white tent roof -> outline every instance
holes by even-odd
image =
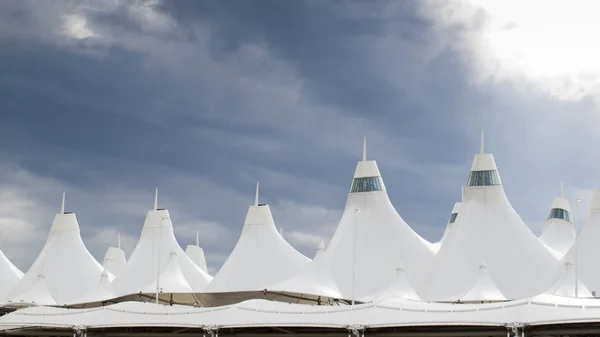
[[[6,298],[17,283],[21,280],[23,276],[23,272],[16,267],[6,256],[1,250],[0,253],[0,301]]]
[[[556,257],[561,258],[571,249],[575,241],[575,229],[573,224],[568,201],[562,197],[563,196],[555,198],[553,203],[543,231],[539,239],[545,246],[549,248]]]
[[[115,247],[109,247],[107,251],[103,260],[103,265],[110,273],[116,277],[122,273],[125,268],[126,264],[126,259],[124,251],[122,249]]]
[[[58,304],[51,294],[46,282],[46,279],[41,273],[37,278],[35,283],[29,288],[19,296],[18,300],[10,300],[9,302],[17,303],[43,305],[56,305]]]
[[[482,152],[475,156],[464,198],[453,229],[445,239],[437,255],[428,279],[429,288],[425,299],[430,300],[443,300],[460,293],[468,291],[480,275],[478,267],[483,256],[487,264],[488,273],[492,281],[507,298],[523,298],[541,293],[552,285],[560,273],[560,263],[535,236],[512,207],[505,194],[492,154],[484,154],[482,145]]]
[[[90,329],[133,327],[176,327],[181,328],[222,329],[252,327],[317,327],[345,329],[354,327],[370,329],[389,327],[428,327],[463,326],[511,328],[511,326],[532,328],[537,326],[597,322],[600,315],[600,306],[597,299],[577,299],[545,295],[516,301],[482,304],[429,303],[401,300],[390,300],[377,304],[365,304],[352,307],[344,306],[336,307],[328,306],[292,305],[283,303],[255,300],[218,308],[197,308],[186,306],[167,306],[136,302],[124,302],[100,308],[88,309],[73,309],[49,307],[33,307],[20,310],[0,317],[0,330],[31,328],[56,328],[72,330],[75,326]]]
[[[310,260],[300,253],[285,240],[276,229],[269,205],[258,203],[258,184],[255,205],[249,207],[240,238],[230,255],[212,281],[206,288],[206,292],[219,292],[250,291],[266,289],[290,277],[300,271]]]
[[[202,292],[210,281],[212,277],[198,267],[184,252],[175,237],[171,220],[168,210],[157,208],[157,201],[155,198],[155,208],[148,212],[139,240],[123,272],[113,283],[113,291],[119,296],[134,294],[145,292],[148,288],[156,284],[157,277],[176,264],[186,281],[179,290],[175,287],[168,289],[173,292],[189,292],[190,287],[194,292]],[[172,255],[174,251],[176,259],[172,261]]]
[[[578,268],[581,279],[589,288],[589,290],[600,293],[600,216],[600,188],[595,190],[592,200],[588,220],[578,236],[576,245],[578,260]]]
[[[328,266],[343,297],[347,299],[352,299],[353,288],[357,300],[385,290],[395,278],[398,264],[402,260],[406,277],[410,284],[417,286],[422,284],[423,270],[427,268],[433,259],[435,248],[413,231],[397,212],[389,199],[376,162],[373,160],[367,161],[365,151],[363,151],[363,160],[359,162],[356,168],[352,185],[342,217],[325,254]]]
[[[569,256],[564,264],[563,272],[561,276],[555,284],[544,293],[558,296],[571,297],[575,297],[575,279],[576,281],[575,269],[571,261]],[[577,297],[585,298],[594,297],[590,291],[581,280],[581,278],[578,278]]]
[[[64,212],[64,198],[61,213],[56,215],[45,245],[32,265],[22,279],[11,292],[7,298],[13,301],[25,300],[26,294],[33,294],[29,291],[37,285],[40,275],[45,276],[45,283],[51,295],[58,304],[65,304],[77,299],[93,288],[102,272],[102,266],[94,259],[85,246],[81,238],[79,226],[75,214]]]
[[[474,302],[482,302],[505,301],[507,299],[498,288],[489,275],[485,261],[482,261],[479,267],[479,274],[473,284],[466,292],[459,295],[448,298],[447,301]]]
[[[281,283],[270,288],[269,290],[302,294],[308,294],[338,299],[343,298],[337,286],[327,263],[325,254],[326,250],[324,241],[321,239],[316,253],[312,262],[307,265],[298,273],[289,279]]]
[[[155,293],[157,290],[161,293],[191,293],[194,291],[187,281],[179,265],[176,251],[174,249],[170,254],[167,264],[161,273],[157,284],[156,279],[141,290],[142,293]]]

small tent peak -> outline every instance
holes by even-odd
[[[317,251],[325,251],[326,248],[324,240],[321,238],[318,246]]]
[[[105,278],[108,279],[108,271],[105,266],[103,269],[102,275],[101,273],[101,278]]]

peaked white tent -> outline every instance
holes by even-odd
[[[422,272],[431,262],[434,256],[434,247],[411,229],[398,213],[390,201],[376,161],[366,159],[366,139],[365,141],[362,161],[358,162],[344,211],[338,226],[324,255],[325,267],[314,267],[312,277],[304,274],[301,277],[317,284],[313,288],[317,288],[323,274],[317,271],[321,268],[328,268],[338,289],[343,298],[351,300],[369,300],[373,294],[383,292],[394,280],[399,261],[403,262],[406,277],[410,284],[419,285],[422,281]],[[307,288],[303,286],[298,288],[298,293]]]
[[[201,269],[208,274],[208,269],[206,260],[205,255],[203,250],[199,244],[199,231],[197,231],[196,236],[196,245],[188,245],[185,252],[192,261]]]
[[[469,302],[486,302],[505,301],[507,299],[498,288],[489,275],[485,261],[482,261],[479,267],[479,274],[473,284],[466,292],[459,295],[448,298],[447,301],[468,303]]]
[[[0,253],[0,301],[6,298],[10,292],[15,286],[23,277],[23,272],[16,267],[6,256],[1,250]]]
[[[48,305],[58,305],[57,301],[52,296],[47,284],[45,276],[41,274],[36,278],[36,282],[29,288],[24,292],[20,294],[18,301],[9,301],[17,304],[21,304]]]
[[[259,203],[258,198],[258,184],[257,184],[255,204],[249,207],[240,238],[230,255],[212,281],[206,288],[206,292],[234,292],[263,290],[285,280],[298,272],[307,265],[310,260],[300,253],[285,240],[276,229],[269,205]]]
[[[561,192],[561,196],[554,199],[550,212],[547,218],[546,224],[542,233],[539,239],[556,257],[560,258],[564,257],[574,244],[575,240],[575,229],[572,220],[569,204],[567,200],[563,197]]]
[[[590,291],[600,293],[600,206],[600,188],[595,190],[592,198],[588,220],[583,228],[577,238],[577,242],[574,248],[577,250],[575,254],[577,258],[575,259],[578,263],[578,271],[581,278],[582,282],[588,286]]]
[[[335,282],[333,275],[330,270],[327,262],[325,242],[321,240],[318,246],[317,251],[311,263],[307,265],[298,273],[289,279],[281,283],[270,288],[272,291],[297,294],[301,296],[305,294],[315,295],[317,297],[321,296],[325,298],[334,299],[339,299],[343,298]]]
[[[557,296],[568,297],[574,297],[585,298],[594,297],[591,292],[587,287],[581,280],[581,278],[575,276],[575,269],[570,257],[569,255],[564,263],[564,267],[563,272],[561,276],[555,284],[544,293]],[[577,290],[575,286],[577,278]]]
[[[18,302],[25,302],[29,301],[41,303],[42,299],[48,297],[37,287],[42,287],[40,277],[43,277],[44,286],[57,304],[67,304],[79,298],[94,287],[102,272],[103,268],[93,257],[86,248],[81,238],[78,222],[74,213],[64,211],[64,194],[60,213],[55,216],[51,229],[44,247],[28,271],[7,297],[9,301]],[[37,294],[41,297],[36,298]]]
[[[421,299],[418,294],[414,291],[413,287],[409,284],[405,277],[403,268],[399,266],[396,270],[396,276],[393,281],[385,291],[375,298],[374,302],[379,302],[390,299],[404,299],[409,300],[420,301]]]
[[[194,292],[202,292],[210,281],[212,277],[198,267],[184,252],[175,237],[171,220],[168,210],[158,208],[158,189],[155,198],[154,208],[148,212],[139,240],[123,272],[113,283],[113,291],[119,296],[143,293],[156,293],[156,282],[159,278],[158,290],[163,287],[163,293],[167,290],[174,293],[189,293],[190,289]],[[161,281],[168,282],[160,275],[167,275],[175,269],[177,277],[183,276],[185,282],[181,282],[179,288],[169,283],[161,285]]]
[[[480,275],[479,265],[482,258],[486,261],[489,277],[505,297],[513,299],[537,295],[549,288],[560,275],[560,263],[535,236],[512,207],[505,194],[493,155],[483,151],[483,132],[480,153],[475,156],[460,211],[452,230],[445,239],[437,255],[428,279],[429,284],[426,296],[421,296],[428,300],[443,300],[469,290]]]

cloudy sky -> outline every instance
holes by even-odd
[[[120,232],[126,254],[133,250],[157,185],[160,189],[160,206],[170,210],[180,244],[194,243],[197,229],[212,272],[218,269],[237,241],[248,205],[253,202],[256,181],[261,181],[261,201],[270,202],[277,226],[283,228],[284,237],[305,254],[312,255],[320,237],[330,238],[342,212],[356,162],[361,157],[363,135],[368,137],[368,158],[377,159],[392,201],[405,220],[427,240],[438,241],[454,201],[460,200],[460,188],[466,181],[473,154],[478,151],[480,128],[485,127],[487,149],[495,154],[509,200],[532,229],[539,233],[551,203],[564,181],[566,198],[583,195],[582,220],[592,191],[600,182],[599,127],[600,47],[594,42],[600,30],[594,2],[504,1],[327,1],[232,0],[228,1],[47,1],[3,0],[0,9],[0,247],[19,268],[26,270],[42,247],[63,191],[67,194],[67,210],[76,211],[86,245],[99,261]]]

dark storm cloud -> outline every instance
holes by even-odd
[[[295,231],[317,236],[330,235],[342,210],[356,162],[360,157],[363,134],[368,136],[368,157],[377,159],[393,203],[415,230],[433,242],[438,239],[453,203],[458,200],[477,146],[482,111],[491,116],[485,120],[504,180],[513,182],[509,190],[518,202],[526,204],[526,193],[512,186],[541,188],[544,177],[521,176],[521,163],[531,159],[526,152],[514,152],[518,136],[504,134],[504,129],[525,131],[521,117],[533,106],[557,115],[580,108],[572,105],[558,106],[547,98],[529,96],[502,84],[473,85],[469,58],[447,43],[468,27],[455,27],[442,42],[437,24],[423,14],[417,1],[168,1],[155,8],[134,7],[141,3],[117,2],[110,8],[86,8],[95,3],[3,1],[0,17],[0,107],[3,112],[0,127],[1,158],[10,163],[3,178],[5,187],[17,189],[27,200],[36,199],[44,216],[27,219],[46,231],[63,188],[68,191],[68,207],[78,213],[85,241],[98,259],[119,231],[128,237],[127,250],[133,247],[156,186],[161,186],[161,203],[170,209],[182,244],[194,242],[194,230],[200,228],[211,267],[217,268],[234,245],[257,180],[261,181],[261,199],[271,203],[277,224],[293,235]],[[80,15],[93,36],[79,39],[64,35],[64,14]],[[538,203],[517,209],[531,218],[539,214],[527,210],[545,208]],[[18,257],[23,269],[35,256]],[[309,256],[314,248],[309,243],[299,248]],[[559,176],[565,167],[558,165],[548,171]],[[43,234],[31,246],[42,247]],[[16,175],[22,168],[31,175]]]

